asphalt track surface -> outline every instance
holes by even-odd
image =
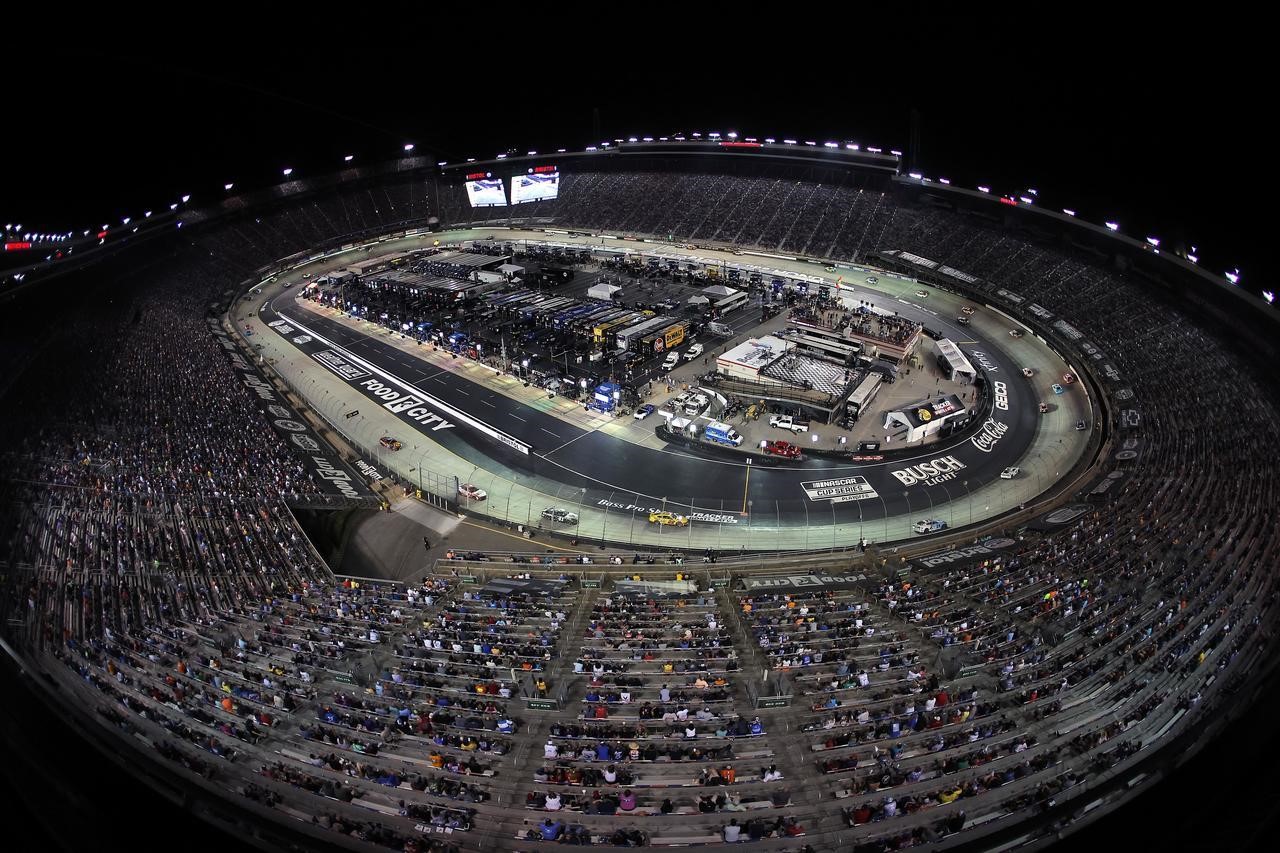
[[[443,368],[409,357],[395,347],[292,305],[295,291],[286,290],[270,298],[258,313],[264,324],[280,319],[280,311],[360,358],[533,447],[528,455],[512,450],[464,424],[436,432],[405,419],[405,425],[483,468],[544,492],[565,494],[585,506],[665,508],[678,513],[738,514],[748,505],[752,514],[783,525],[859,522],[910,514],[918,518],[928,517],[931,506],[955,500],[997,479],[1004,468],[1017,463],[1031,443],[1037,427],[1036,394],[1021,370],[999,347],[979,345],[989,363],[987,377],[1007,383],[1009,410],[991,413],[1010,429],[986,452],[967,437],[929,445],[912,455],[864,465],[816,457],[775,467],[745,464],[716,452],[673,446],[660,449],[642,446],[595,430],[583,430]],[[844,502],[810,499],[801,483],[863,476],[875,495]],[[966,467],[947,480],[905,485],[890,472],[946,456],[955,457]],[[904,302],[898,304],[899,313],[936,329],[955,341],[968,341],[974,333]],[[317,340],[298,346],[292,333],[283,339],[309,353],[329,347]],[[352,391],[361,390],[353,379]]]

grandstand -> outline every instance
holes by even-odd
[[[1228,338],[1209,294],[1185,298],[1108,267],[1065,240],[1045,245],[955,209],[920,204],[916,187],[834,164],[734,163],[699,162],[561,171],[559,199],[520,205],[520,218],[599,233],[651,235],[864,264],[904,250],[970,276],[973,283],[911,267],[911,274],[997,306],[1081,359],[1108,397],[1141,414],[1132,452],[1107,443],[1096,475],[1121,474],[1106,503],[1026,524],[1003,550],[936,563],[911,550],[829,557],[821,564],[727,560],[699,571],[673,563],[575,572],[567,568],[439,560],[410,584],[336,577],[301,532],[296,509],[337,504],[324,479],[271,428],[213,333],[228,305],[282,258],[426,224],[510,223],[511,209],[470,207],[461,183],[412,173],[386,175],[208,212],[180,232],[109,256],[96,266],[27,285],[23,324],[77,287],[83,301],[40,334],[4,336],[24,370],[5,378],[0,533],[6,643],[104,748],[128,753],[139,775],[164,773],[302,849],[545,850],[554,844],[669,847],[747,842],[762,851],[975,847],[1045,840],[1118,804],[1130,788],[1162,776],[1168,753],[1203,747],[1241,711],[1233,695],[1271,670],[1279,533],[1272,519],[1278,483],[1258,467],[1280,441],[1273,360],[1251,361],[1250,325]],[[856,320],[875,338],[904,346],[920,329],[873,313]],[[620,582],[631,576],[693,583],[689,591],[642,590]],[[338,433],[315,426],[338,460],[352,458]],[[379,500],[365,492],[341,501],[373,508]],[[822,583],[858,569],[864,581]],[[821,580],[792,588],[798,571]],[[1177,389],[1200,389],[1195,407]],[[1107,434],[1122,427],[1113,405]]]

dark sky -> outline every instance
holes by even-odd
[[[714,27],[693,32],[603,22],[595,32],[497,21],[438,25],[433,38],[377,37],[361,28],[335,43],[299,35],[272,49],[236,38],[179,46],[109,40],[21,45],[0,56],[0,73],[49,93],[10,110],[0,152],[8,166],[0,192],[0,220],[63,231],[117,220],[191,192],[194,202],[222,195],[224,182],[246,187],[277,179],[286,165],[300,176],[330,169],[349,151],[362,160],[391,158],[407,140],[443,159],[590,145],[595,107],[603,137],[734,129],[745,135],[847,140],[907,150],[912,107],[921,113],[920,165],[925,174],[1014,194],[1035,186],[1046,206],[1074,208],[1083,218],[1120,220],[1126,233],[1194,244],[1213,269],[1239,267],[1256,283],[1263,273],[1264,223],[1246,213],[1272,181],[1267,164],[1267,55],[1240,47],[1249,21],[1209,24],[1183,36],[1090,23],[1051,50],[1037,42],[1044,37],[988,32],[970,22],[931,21],[929,39],[898,22],[858,33],[834,22],[801,24],[804,40],[767,28],[746,41]],[[541,49],[527,49],[536,32]]]

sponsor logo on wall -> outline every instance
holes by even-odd
[[[996,555],[1016,544],[1015,540],[1004,538],[992,538],[968,547],[950,549],[925,555],[916,559],[916,563],[925,568],[931,568],[949,564],[959,561]]]
[[[209,327],[215,341],[224,351],[239,383],[243,385],[261,405],[263,413],[275,430],[288,445],[299,452],[316,478],[326,484],[328,493],[350,498],[358,498],[369,494],[342,464],[325,453],[325,447],[293,408],[240,352],[236,344],[223,330],[216,320],[210,318]]]
[[[1054,318],[1052,312],[1036,303],[1030,303],[1028,306],[1028,310],[1034,315],[1042,319],[1048,320]]]
[[[865,574],[852,574],[848,575],[791,575],[787,576],[743,579],[744,589],[749,591],[760,590],[773,590],[826,588],[837,589],[849,586],[860,585],[868,579]]]
[[[738,524],[739,520],[736,515],[706,512],[695,510],[691,512],[682,511],[678,505],[670,504],[666,510],[678,515],[683,515],[691,521],[724,524]],[[637,504],[614,501],[607,499],[599,499],[595,505],[608,510],[615,510],[646,515],[663,511],[663,507],[655,506],[644,506]]]
[[[1083,338],[1083,334],[1078,330],[1063,320],[1057,320],[1052,326],[1072,341],[1078,341]]]
[[[998,289],[995,293],[1008,301],[1015,304],[1020,304],[1025,301],[1024,297],[1014,292],[1004,289]]]
[[[1071,505],[1073,506],[1062,507],[1055,510],[1044,517],[1044,523],[1055,525],[1061,525],[1069,523],[1090,511],[1090,507],[1083,505]]]

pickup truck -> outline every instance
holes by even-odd
[[[794,432],[809,432],[809,422],[806,420],[800,420],[789,415],[779,416],[775,415],[770,418],[769,425],[773,427],[788,429]]]

